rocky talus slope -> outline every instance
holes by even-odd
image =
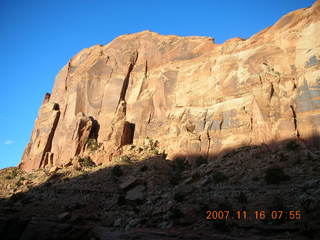
[[[126,147],[122,156],[114,163],[97,166],[87,158],[78,160],[76,165],[63,168],[53,167],[49,170],[42,169],[26,172],[17,168],[9,168],[0,171],[0,231],[1,239],[104,239],[108,240],[133,239],[184,239],[223,240],[258,239],[265,240],[320,239],[320,152],[311,152],[298,142],[288,142],[282,150],[273,151],[266,145],[239,148],[213,161],[207,161],[199,156],[193,168],[183,157],[174,161],[166,160],[166,155],[159,152],[156,142],[151,141],[148,145]],[[224,215],[222,219],[208,219],[208,211],[229,211],[229,216]],[[246,212],[248,218],[237,218],[237,211]],[[283,211],[285,215],[272,217],[274,211]],[[264,212],[264,217],[255,217],[255,211]]]
[[[208,37],[182,37],[171,35],[165,36],[148,31],[120,36],[106,45],[97,45],[83,50],[69,61],[57,75],[51,95],[47,93],[40,109],[29,144],[25,150],[20,167],[25,170],[39,169],[48,166],[63,166],[70,163],[75,156],[89,156],[97,164],[115,160],[122,153],[122,147],[128,144],[141,144],[147,136],[158,140],[162,149],[166,150],[169,160],[184,154],[191,163],[195,160],[194,153],[205,158],[214,157],[237,147],[264,144],[298,138],[302,141],[312,138],[316,141],[308,141],[309,148],[319,148],[320,114],[319,73],[320,59],[320,2],[316,1],[311,7],[292,12],[284,16],[272,26],[245,40],[238,38],[232,39],[222,44],[215,44],[213,39]],[[94,153],[86,151],[88,142],[95,142],[101,147]]]

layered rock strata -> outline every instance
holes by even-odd
[[[95,139],[101,146],[98,153],[92,153],[92,159],[97,163],[109,161],[119,154],[123,145],[132,143],[139,144],[147,137],[158,140],[171,159],[177,155],[212,157],[222,152],[236,147],[276,142],[288,139],[316,139],[306,147],[319,147],[318,137],[320,132],[320,2],[316,1],[311,7],[288,13],[272,26],[245,40],[238,38],[231,39],[222,44],[215,44],[211,37],[182,37],[171,35],[165,36],[148,31],[120,36],[106,45],[97,45],[83,50],[69,61],[57,75],[51,97],[46,96],[45,100],[40,109],[30,141],[23,155],[20,167],[26,170],[36,169],[50,165],[65,165],[74,157],[82,154],[85,150],[88,139]]]

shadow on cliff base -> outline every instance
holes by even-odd
[[[217,235],[236,235],[245,231],[248,236],[262,235],[266,238],[304,236],[308,239],[318,238],[320,206],[319,175],[320,167],[319,150],[320,136],[314,136],[302,142],[294,139],[256,146],[242,146],[236,149],[229,149],[207,158],[200,155],[180,155],[173,161],[169,161],[161,154],[136,162],[128,159],[116,166],[104,168],[91,172],[95,169],[80,169],[82,175],[72,178],[68,177],[69,171],[76,171],[71,168],[52,173],[46,173],[49,177],[47,181],[26,191],[14,194],[8,199],[0,199],[0,239],[123,239],[124,230],[139,239],[174,239],[192,234],[198,239],[216,239]],[[273,219],[269,216],[264,219],[241,220],[227,219],[219,220],[208,219],[208,211],[213,210],[230,211],[230,216],[234,218],[237,210],[245,210],[252,214],[257,209],[268,211],[278,210],[303,212],[303,219]],[[194,159],[193,165],[186,162],[188,158]]]

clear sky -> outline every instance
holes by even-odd
[[[155,1],[98,0],[20,0],[0,0],[0,104],[0,168],[17,165],[20,161],[23,151],[29,140],[37,113],[46,92],[51,92],[55,76],[58,72],[69,59],[82,49],[97,44],[106,44],[119,35],[147,30],[155,31],[161,34],[172,34],[186,36],[209,36],[215,38],[217,43],[221,43],[228,39],[235,37],[247,38],[273,24],[284,14],[297,9],[311,6],[314,0],[218,0],[169,0]]]

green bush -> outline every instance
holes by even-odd
[[[87,157],[81,158],[79,159],[79,163],[81,167],[95,167],[96,165],[91,159],[88,155]]]
[[[13,170],[9,173],[10,174],[5,177],[5,178],[10,180],[16,178],[18,174],[18,172],[15,168],[15,170]]]
[[[17,188],[18,187],[22,185],[24,180],[26,179],[24,177],[20,177],[18,181],[16,183]]]
[[[126,155],[124,155],[120,157],[120,161],[124,163],[132,163],[132,161],[130,157]]]
[[[265,174],[265,180],[267,184],[278,184],[284,181],[286,181],[290,179],[284,172],[282,168],[274,167],[266,169]]]
[[[158,149],[151,149],[151,153],[155,155],[159,155],[159,153]]]

